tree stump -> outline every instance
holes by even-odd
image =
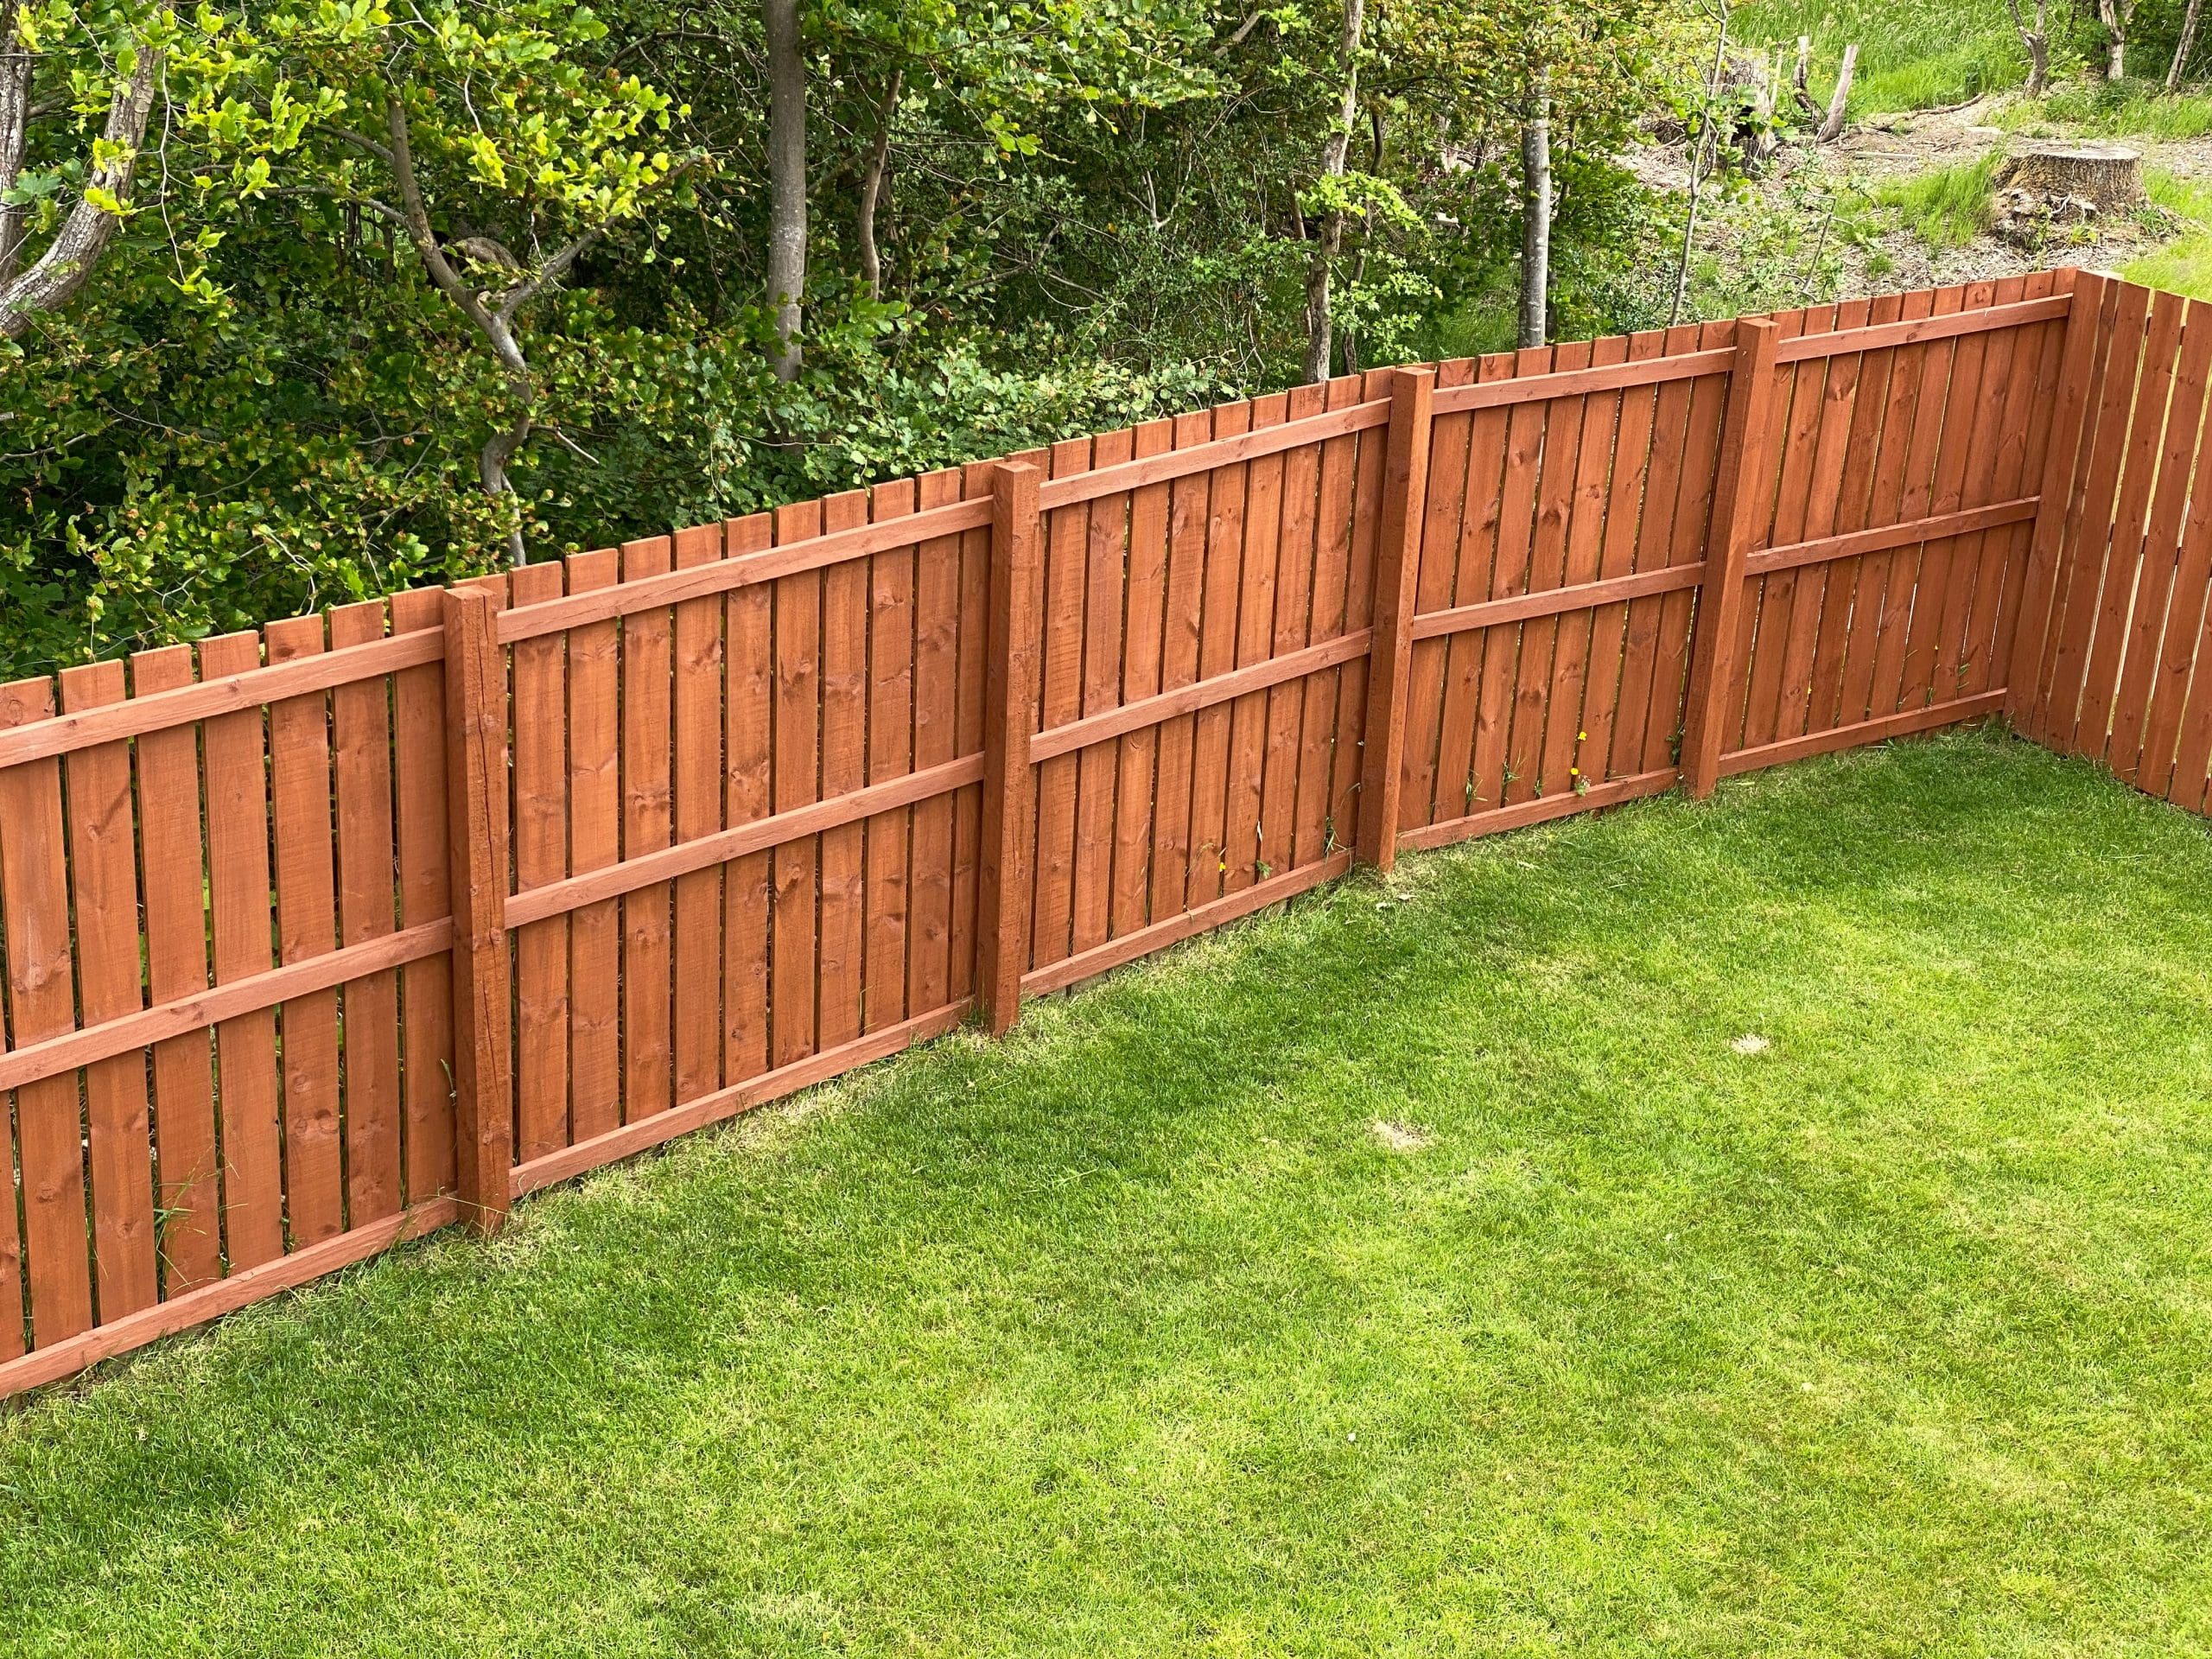
[[[2120,144],[2105,143],[2037,143],[2010,159],[1999,172],[1997,182],[2009,191],[2019,191],[2051,202],[2085,200],[2103,215],[2127,212],[2145,200],[2140,152]]]

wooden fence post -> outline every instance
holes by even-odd
[[[1027,854],[1032,798],[1031,722],[1036,705],[1042,611],[1039,470],[1032,465],[1000,463],[994,473],[982,837],[978,884],[976,994],[986,1027],[993,1035],[1003,1035],[1018,1019],[1022,973],[1026,964],[1031,898]]]
[[[498,1230],[510,1206],[513,1135],[511,1103],[508,943],[505,922],[509,863],[507,729],[504,653],[496,636],[497,604],[481,589],[448,589],[443,599],[450,885],[453,912],[453,1007],[457,1193],[468,1224],[481,1233]]]
[[[2044,645],[2049,630],[2073,487],[2080,475],[2080,446],[2088,416],[2090,373],[2103,322],[2103,305],[2114,280],[2098,272],[2072,270],[2072,286],[2062,351],[2058,402],[2049,435],[2028,563],[2009,656],[2005,713],[2016,729],[2029,736],[2037,705]]]
[[[1777,327],[1770,318],[1738,319],[1704,571],[1700,588],[1680,758],[1681,775],[1692,798],[1707,798],[1715,787],[1743,607],[1746,563],[1755,530],[1755,514],[1767,504],[1765,488],[1771,447],[1770,415],[1776,380]]]
[[[1378,537],[1358,827],[1354,849],[1356,860],[1387,873],[1395,863],[1405,738],[1406,703],[1431,442],[1434,376],[1432,367],[1414,367],[1390,371],[1391,413],[1388,429],[1382,515]]]

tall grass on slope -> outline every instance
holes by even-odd
[[[1912,232],[1930,248],[1939,251],[1965,245],[1988,230],[1993,220],[1995,172],[2003,156],[1993,150],[1981,158],[1881,185],[1875,192],[1877,203],[1895,213],[1901,226]]]
[[[1942,106],[2024,83],[2026,60],[2002,4],[1989,0],[1968,8],[1950,0],[1752,0],[1732,13],[1730,35],[1747,45],[1779,46],[1793,55],[1796,38],[1808,35],[1813,42],[1811,92],[1825,107],[1845,46],[1856,42],[1861,49],[1848,106],[1851,116]]]

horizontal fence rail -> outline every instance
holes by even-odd
[[[2200,812],[2212,777],[2212,491],[2198,487],[2212,333],[2204,308],[2096,275],[2056,272],[1354,376],[543,564],[0,688],[0,901],[13,1206],[0,1220],[0,1391],[33,1387],[454,1222],[490,1229],[515,1198],[980,1019],[1003,1032],[1027,998],[1052,993],[1371,863],[1821,753],[2005,711],[2021,731]]]

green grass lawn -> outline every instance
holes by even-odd
[[[2212,834],[2083,766],[1980,731],[1730,782],[1709,806],[1669,798],[1414,861],[1387,887],[1363,878],[1041,1007],[1003,1047],[963,1037],[524,1206],[503,1241],[436,1240],[162,1349],[0,1423],[0,1645],[52,1654],[756,1654],[2171,1653],[2212,1649]]]

